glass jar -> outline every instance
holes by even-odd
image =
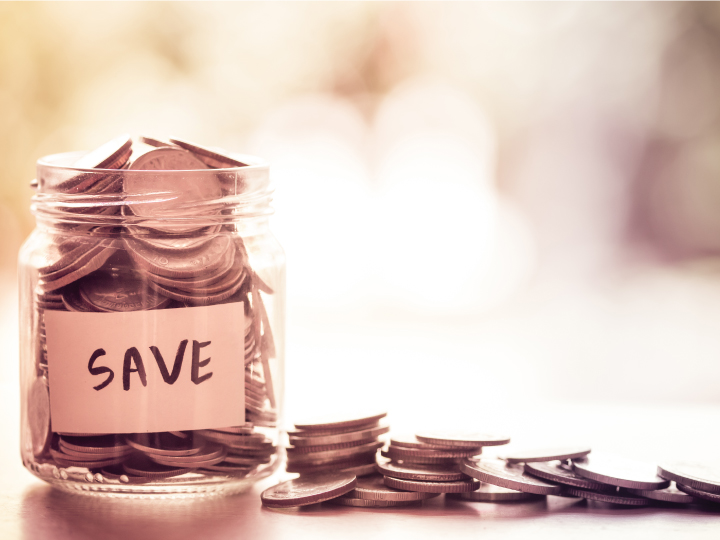
[[[64,490],[102,495],[197,495],[238,491],[276,470],[279,460],[278,431],[283,400],[285,283],[284,252],[268,228],[271,195],[267,165],[256,158],[236,156],[247,166],[193,170],[141,170],[132,168],[76,169],[85,152],[54,155],[39,159],[32,208],[38,225],[22,247],[19,259],[20,302],[21,450],[24,465],[38,477]]]

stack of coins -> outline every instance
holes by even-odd
[[[277,427],[277,406],[269,360],[276,356],[274,340],[262,296],[275,292],[252,269],[243,239],[228,225],[193,224],[191,219],[224,212],[216,207],[222,197],[239,193],[242,186],[228,184],[220,169],[216,176],[198,179],[189,174],[182,179],[188,189],[166,201],[156,197],[148,204],[141,196],[165,190],[177,194],[183,186],[163,186],[163,175],[79,174],[48,190],[80,196],[122,194],[123,202],[62,208],[88,216],[123,215],[145,218],[126,225],[116,220],[109,226],[65,224],[47,251],[47,261],[39,269],[35,292],[36,324],[36,376],[28,400],[28,412],[36,464],[53,464],[59,468],[84,467],[94,481],[115,482],[152,481],[190,472],[211,476],[243,476],[276,460],[276,443],[267,429]],[[46,310],[82,312],[126,312],[212,305],[244,301],[246,326],[244,330],[245,406],[247,424],[214,429],[152,434],[62,434],[51,431],[48,391],[49,382],[45,319]],[[186,141],[143,138],[138,142],[125,134],[84,155],[73,166],[79,169],[183,170],[237,167],[247,165],[236,159]],[[164,215],[182,219],[162,220]]]
[[[347,420],[301,423],[295,425],[296,430],[288,431],[290,446],[287,447],[287,471],[304,475],[327,471],[337,471],[350,472],[359,476],[375,473],[375,453],[384,443],[380,437],[389,431],[389,427],[380,423],[387,413],[381,413],[373,415]]]

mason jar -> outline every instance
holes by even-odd
[[[276,470],[280,457],[278,434],[283,399],[285,282],[284,253],[268,227],[272,194],[267,164],[256,158],[225,153],[179,141],[136,140],[124,135],[94,151],[52,155],[39,159],[31,208],[37,224],[19,255],[20,317],[21,450],[24,465],[36,476],[63,490],[101,495],[195,496],[238,491]]]

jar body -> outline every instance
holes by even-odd
[[[36,476],[64,490],[114,496],[194,496],[237,491],[272,473],[280,462],[278,434],[284,389],[285,268],[283,251],[269,230],[267,216],[233,215],[234,206],[225,204],[216,223],[170,223],[164,217],[143,223],[135,219],[137,211],[125,213],[127,199],[118,195],[110,224],[94,210],[61,207],[58,219],[44,214],[21,250],[19,261],[20,303],[21,452],[24,465]],[[68,213],[81,215],[80,219],[65,219]]]

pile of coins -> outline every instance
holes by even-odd
[[[276,460],[276,444],[272,437],[277,423],[277,404],[269,361],[276,356],[275,343],[262,296],[274,293],[251,267],[244,241],[228,221],[208,224],[204,217],[226,213],[229,206],[220,204],[224,196],[238,194],[237,180],[231,186],[221,173],[196,178],[191,174],[171,178],[173,185],[163,186],[163,175],[122,175],[111,170],[198,170],[243,167],[247,164],[210,149],[181,140],[164,141],[147,137],[134,140],[125,134],[88,153],[73,164],[74,169],[107,169],[107,174],[81,173],[54,186],[45,186],[42,177],[39,184],[50,192],[75,195],[90,203],[62,210],[82,215],[84,220],[60,224],[58,233],[45,252],[47,259],[39,269],[34,301],[36,312],[36,374],[28,399],[28,413],[35,463],[28,464],[33,468],[53,464],[55,477],[65,477],[62,467],[85,468],[84,478],[105,482],[148,482],[192,472],[208,476],[244,476]],[[160,433],[96,435],[52,432],[48,393],[49,381],[45,315],[48,310],[107,313],[214,305],[244,301],[246,325],[244,335],[245,393],[245,424],[215,429]],[[142,196],[165,190],[174,193],[169,199],[155,198],[148,204]],[[119,204],[92,203],[91,196],[114,195]],[[143,218],[105,223],[102,217],[109,215]]]
[[[307,474],[328,471],[339,471],[352,473],[359,476],[375,473],[375,453],[384,443],[380,437],[389,431],[389,426],[380,424],[386,413],[374,415],[350,420],[330,422],[316,422],[295,424],[295,430],[288,432],[290,446],[287,447],[287,471]]]
[[[550,495],[583,499],[623,506],[646,506],[652,504],[666,504],[680,506],[708,501],[720,504],[720,470],[696,464],[653,465],[616,456],[592,453],[588,446],[541,449],[506,453],[499,457],[488,458],[481,455],[483,447],[508,444],[511,439],[503,435],[427,432],[413,436],[391,437],[389,445],[376,454],[376,473],[354,478],[349,470],[319,473],[287,467],[289,472],[300,472],[300,477],[267,489],[261,496],[264,505],[271,507],[282,508],[325,502],[354,507],[393,507],[420,503],[424,500],[444,494],[451,498],[480,502],[517,502],[535,499]]]

